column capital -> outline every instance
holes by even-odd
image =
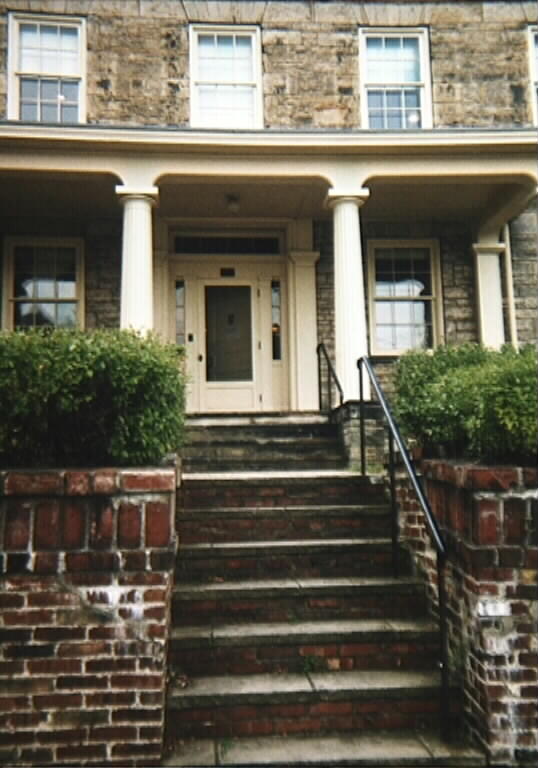
[[[326,198],[326,205],[330,208],[341,202],[354,202],[360,208],[368,199],[370,195],[370,189],[363,187],[355,189],[331,188],[328,192]]]
[[[142,187],[132,187],[124,185],[116,185],[115,191],[119,198],[121,203],[125,202],[132,199],[145,199],[153,205],[157,204],[159,193],[159,188],[154,186]]]
[[[495,242],[489,243],[480,242],[472,245],[474,253],[478,256],[482,254],[499,254],[503,253],[506,249],[506,243]]]
[[[319,251],[314,251],[290,250],[289,255],[290,261],[297,266],[312,267],[319,261],[320,255]]]

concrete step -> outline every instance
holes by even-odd
[[[331,576],[373,576],[388,574],[392,566],[392,547],[390,539],[379,538],[357,538],[280,540],[185,544],[180,550],[176,566],[176,577],[205,581],[211,578],[234,579],[283,577],[288,576],[308,578]],[[404,552],[400,561],[404,569]]]
[[[437,671],[361,670],[348,672],[306,672],[299,674],[234,675],[193,677],[187,686],[171,684],[168,697],[168,712],[171,725],[186,738],[290,734],[334,732],[434,727],[439,718],[439,675]]]
[[[187,676],[229,674],[261,674],[281,672],[327,671],[369,669],[432,669],[437,667],[439,659],[438,628],[428,620],[415,621],[395,620],[334,620],[330,621],[311,621],[229,624],[215,626],[179,627],[172,631],[169,646],[169,663]]]
[[[178,509],[248,507],[283,507],[294,506],[384,503],[384,485],[379,477],[363,477],[350,471],[322,470],[306,470],[300,471],[289,471],[185,473],[178,495]]]
[[[178,511],[177,524],[182,544],[209,542],[251,541],[263,539],[279,540],[305,538],[357,536],[381,537],[390,535],[390,508],[385,504],[364,505],[323,505],[276,507],[213,508]]]
[[[224,621],[230,622],[279,621],[294,623],[301,620],[366,619],[392,619],[424,616],[425,600],[423,583],[413,578],[365,577],[320,578],[279,578],[268,580],[225,581],[221,580],[202,583],[185,582],[176,584],[173,594],[173,623],[175,627],[196,624],[216,626]]]
[[[310,765],[324,768],[348,766],[352,768],[417,768],[421,766],[432,768],[479,768],[486,765],[485,757],[476,750],[462,744],[448,744],[441,740],[437,732],[433,730],[401,731],[311,735],[307,736],[282,735],[276,736],[189,740],[171,743],[168,755],[162,765],[194,768],[196,766],[248,766],[252,768],[264,766],[285,766],[289,768],[305,768]]]

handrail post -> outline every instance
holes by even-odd
[[[360,407],[360,450],[361,472],[363,476],[366,474],[366,461],[365,438],[365,415],[364,392],[363,372],[362,361],[360,358],[357,362],[359,373],[359,385]]]
[[[447,614],[446,589],[445,574],[446,554],[437,551],[437,576],[438,586],[439,620],[440,648],[441,653],[440,664],[441,679],[440,702],[441,734],[443,739],[447,741],[450,739],[451,728],[450,719],[450,693],[449,670],[448,647]]]
[[[319,409],[321,413],[323,410],[323,406],[322,383],[322,376],[321,355],[321,351],[319,343],[316,349],[317,356],[318,374],[318,397]]]
[[[388,431],[389,463],[390,497],[391,497],[391,523],[392,545],[392,554],[393,574],[394,578],[398,578],[399,572],[399,563],[398,540],[399,531],[398,508],[396,493],[395,468],[395,462],[394,439],[392,432],[389,427]]]

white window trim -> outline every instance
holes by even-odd
[[[529,85],[530,89],[530,96],[532,120],[534,125],[538,125],[538,97],[537,93],[538,83],[538,67],[536,61],[536,54],[534,38],[538,31],[538,25],[533,25],[528,28],[528,47],[529,65],[530,81]]]
[[[190,127],[219,129],[219,126],[207,126],[200,120],[198,96],[198,79],[197,75],[198,65],[198,36],[205,33],[214,34],[230,34],[250,36],[253,40],[254,72],[254,85],[255,89],[254,104],[254,119],[252,129],[263,129],[263,90],[261,44],[260,28],[256,26],[241,26],[209,25],[196,24],[189,27],[189,63],[190,85]]]
[[[2,316],[2,328],[6,330],[13,330],[13,307],[14,255],[16,246],[32,246],[51,247],[58,246],[75,248],[76,255],[75,295],[74,300],[77,304],[77,329],[83,329],[85,324],[84,242],[81,238],[67,238],[33,237],[16,236],[18,237],[5,237],[4,255]]]
[[[428,28],[424,27],[360,27],[359,32],[359,68],[361,128],[369,128],[368,117],[367,88],[369,84],[366,79],[367,67],[367,53],[366,38],[370,36],[389,37],[416,37],[419,42],[419,53],[422,79],[417,85],[421,88],[422,96],[422,125],[417,131],[433,128],[432,104],[431,64]],[[411,129],[400,129],[408,131]]]
[[[8,77],[7,116],[9,120],[20,120],[19,77],[17,62],[19,58],[20,28],[21,23],[48,23],[58,25],[78,27],[79,31],[79,63],[80,73],[79,106],[78,123],[86,123],[86,111],[87,107],[86,96],[86,73],[87,61],[86,24],[85,19],[79,17],[46,15],[27,13],[13,12],[9,14],[8,33]]]
[[[432,288],[431,302],[432,306],[432,326],[433,348],[444,343],[444,327],[440,255],[439,242],[434,239],[408,240],[391,239],[369,239],[367,246],[368,270],[368,307],[370,346],[371,356],[396,357],[401,355],[410,350],[406,349],[397,350],[378,348],[376,344],[375,303],[375,257],[377,249],[386,248],[427,248],[430,253]]]

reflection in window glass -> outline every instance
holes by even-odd
[[[279,280],[273,280],[271,284],[272,324],[272,359],[279,362],[282,358],[281,331],[281,286]]]
[[[13,295],[14,311],[14,327],[48,326],[67,327],[75,327],[77,323],[76,278],[76,249],[72,247],[16,246],[14,252]]]
[[[377,248],[376,252],[375,265],[375,295],[374,312],[376,349],[387,351],[398,351],[409,349],[429,348],[433,346],[432,291],[432,280],[429,248]]]
[[[176,329],[176,344],[181,345],[185,345],[185,285],[183,280],[177,280],[175,284],[175,307]]]

